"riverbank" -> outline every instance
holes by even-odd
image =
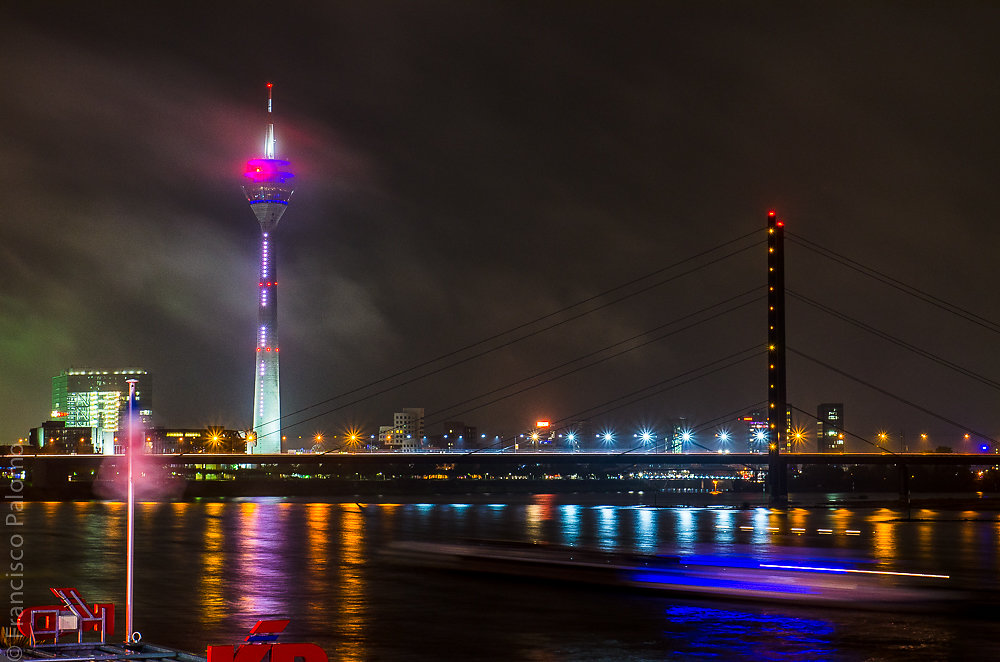
[[[535,503],[543,497],[552,504],[572,503],[586,505],[752,509],[764,507],[813,508],[884,508],[903,511],[917,509],[1000,511],[1000,493],[964,492],[911,494],[908,505],[898,494],[887,492],[790,492],[786,505],[773,506],[764,490],[716,491],[694,487],[663,487],[662,482],[614,480],[564,481],[543,480],[493,481],[359,481],[299,480],[295,481],[204,481],[178,482],[163,490],[138,489],[137,499],[147,502],[187,502],[205,500],[221,501],[263,498],[286,499],[301,502],[312,501],[354,503],[461,503],[478,504],[501,503]],[[59,488],[35,489],[28,487],[21,493],[25,501],[121,501],[119,496],[91,483],[71,482]]]

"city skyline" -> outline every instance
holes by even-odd
[[[764,303],[753,304],[485,408],[456,413],[546,379],[535,374],[603,350],[757,286],[764,295],[764,253],[751,248],[681,278],[427,378],[387,390],[415,376],[401,371],[442,356],[464,361],[461,348],[557,311],[568,319],[571,305],[756,231],[762,241],[766,210],[775,208],[787,223],[788,344],[788,402],[813,416],[819,403],[842,401],[858,434],[886,428],[941,437],[966,429],[998,437],[996,332],[862,275],[818,246],[991,321],[1000,319],[990,266],[997,235],[995,92],[996,16],[986,8],[813,6],[792,11],[731,5],[467,6],[449,3],[291,8],[276,32],[286,45],[281,57],[241,50],[251,17],[209,12],[200,25],[155,9],[50,8],[45,4],[0,9],[6,33],[1,60],[9,97],[0,116],[11,132],[0,153],[13,180],[1,273],[4,281],[1,442],[19,438],[45,418],[51,377],[69,365],[143,365],[155,376],[159,424],[249,428],[247,368],[255,313],[246,281],[258,259],[237,183],[248,146],[259,142],[260,82],[272,79],[281,91],[282,153],[296,155],[296,221],[282,232],[283,333],[284,409],[293,436],[352,422],[372,430],[402,406],[415,405],[487,428],[516,416],[526,421],[598,411],[621,396],[765,342]],[[649,422],[683,415],[698,424],[766,399],[764,354],[605,416]],[[985,379],[971,378],[851,323],[860,322]],[[472,404],[466,399],[530,379]]]

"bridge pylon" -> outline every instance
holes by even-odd
[[[785,306],[783,221],[778,218],[775,210],[770,210],[767,217],[768,277],[768,336],[768,454],[769,458],[767,483],[769,500],[774,505],[784,505],[788,500],[787,467],[780,457],[780,449],[786,441],[788,426],[786,378]]]

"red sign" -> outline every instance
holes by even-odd
[[[207,647],[207,662],[261,662],[270,654],[270,662],[295,662],[298,657],[303,662],[329,662],[324,650],[316,644],[308,643],[272,643],[288,624],[289,620],[260,620],[254,625],[244,643],[239,645],[216,645]]]

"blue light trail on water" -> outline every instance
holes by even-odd
[[[821,660],[840,659],[838,649],[831,640],[837,634],[833,623],[824,620],[696,606],[677,605],[666,609],[666,633],[677,637],[673,640],[678,646],[678,653],[703,659],[750,660],[757,661]]]

